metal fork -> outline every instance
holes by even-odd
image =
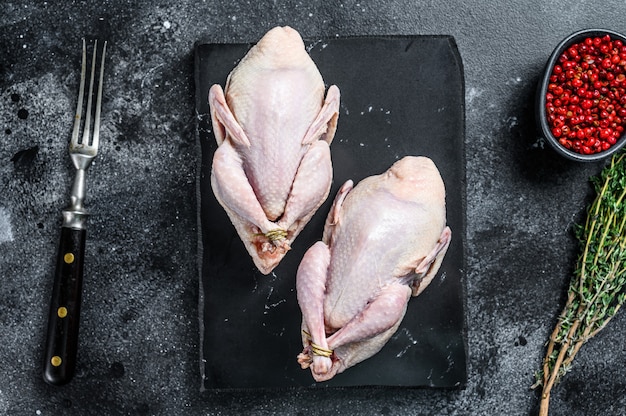
[[[85,79],[87,62],[86,43],[83,38],[81,77],[77,106],[73,130],[69,146],[70,157],[76,169],[76,173],[72,188],[69,207],[63,210],[63,220],[53,289],[50,306],[43,372],[43,377],[46,382],[55,385],[65,384],[71,380],[75,373],[81,300],[82,296],[83,264],[86,235],[86,221],[88,214],[84,207],[86,172],[98,151],[104,63],[107,43],[105,41],[101,52],[98,88],[96,99],[92,135],[91,126],[92,100],[96,68],[97,48],[97,41],[94,42],[89,87],[82,136],[80,134],[85,86]]]

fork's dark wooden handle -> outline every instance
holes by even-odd
[[[74,375],[76,363],[83,276],[83,263],[85,247],[86,230],[61,227],[61,236],[49,314],[43,373],[44,381],[54,385],[62,385],[68,383]]]

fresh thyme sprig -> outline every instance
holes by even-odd
[[[532,388],[542,386],[540,416],[548,416],[550,392],[552,388],[571,367],[572,361],[584,343],[601,331],[618,311],[626,299],[625,287],[626,283],[626,152],[613,156],[610,164],[604,168],[600,175],[591,179],[597,195],[589,209],[584,226],[577,226],[575,230],[582,247],[582,251],[569,287],[566,304],[549,339],[546,353],[541,370],[536,373],[536,382]]]

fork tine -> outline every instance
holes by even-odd
[[[96,63],[97,43],[97,39],[94,43],[92,58],[90,80],[88,97],[87,98],[87,103],[83,134],[81,145],[85,146],[89,146],[90,129],[91,119],[92,105],[93,87]]]
[[[81,77],[78,97],[73,130],[71,140],[71,145],[75,147],[78,143],[78,140],[80,129],[81,120],[84,95],[84,89],[86,70],[86,43],[83,37],[82,59],[81,70]]]
[[[106,52],[107,42],[105,41],[103,45],[101,56],[100,72],[98,84],[98,91],[97,96],[94,123],[94,128],[92,144],[93,147],[97,148],[99,143],[100,114],[101,110],[102,91],[103,85],[104,65]]]

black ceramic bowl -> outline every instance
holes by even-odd
[[[550,82],[550,77],[554,67],[559,61],[560,56],[571,46],[582,42],[587,38],[601,37],[608,34],[612,40],[620,39],[626,46],[626,37],[619,33],[610,30],[600,29],[586,29],[574,33],[567,37],[557,45],[550,57],[538,85],[537,91],[535,112],[538,126],[544,137],[553,148],[561,155],[571,160],[577,161],[590,162],[597,161],[608,157],[622,148],[626,143],[626,132],[623,133],[616,143],[606,150],[597,153],[589,154],[582,154],[566,148],[559,141],[552,133],[546,112],[546,96]]]

